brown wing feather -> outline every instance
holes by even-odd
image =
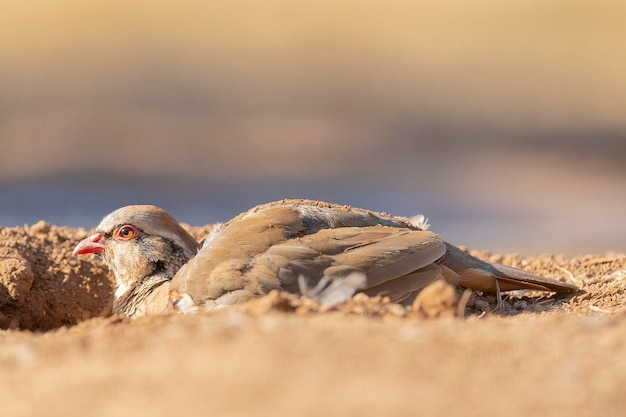
[[[387,281],[379,285],[363,290],[364,293],[370,296],[385,296],[389,297],[391,301],[400,302],[413,293],[422,289],[433,282],[441,276],[441,267],[435,264],[431,264],[407,275]]]
[[[354,271],[364,272],[367,278],[366,288],[376,286],[386,281],[395,279],[413,272],[438,260],[445,253],[445,246],[442,240],[430,232],[417,231],[381,226],[355,227],[320,230],[313,234],[288,240],[271,248],[254,260],[254,266],[248,274],[254,275],[260,267],[268,269],[279,278],[283,290],[296,291],[298,275],[302,275],[316,283],[321,277],[329,275],[329,268],[339,266],[349,266]]]
[[[171,288],[173,292],[190,294],[196,303],[201,303],[208,299],[215,299],[227,292],[239,289],[245,289],[255,296],[265,293],[262,289],[279,288],[279,282],[277,277],[266,274],[255,279],[246,276],[251,260],[259,254],[265,253],[273,246],[302,231],[303,227],[297,212],[287,207],[276,207],[272,210],[267,210],[247,216],[241,215],[216,232],[205,241],[201,250],[184,267],[180,269],[172,281]]]

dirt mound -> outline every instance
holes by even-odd
[[[93,259],[81,259],[71,255],[74,246],[81,238],[87,237],[87,231],[53,226],[40,222],[31,227],[0,228],[0,328],[16,328],[34,330],[47,330],[66,325],[72,325],[91,317],[97,316],[107,305],[111,299],[112,285],[108,272],[102,263]]]

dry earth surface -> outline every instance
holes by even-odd
[[[475,252],[477,256],[577,284],[585,291],[565,298],[529,293],[509,295],[500,303],[493,296],[463,294],[460,299],[447,288],[432,288],[416,305],[404,308],[380,298],[356,297],[343,306],[328,310],[306,300],[275,293],[250,303],[214,313],[150,317],[133,320],[117,317],[98,317],[112,299],[111,277],[97,258],[71,256],[74,245],[89,234],[88,230],[56,227],[41,222],[31,226],[0,229],[0,414],[10,416],[60,415],[64,416],[147,415],[287,416],[408,415],[606,416],[621,415],[626,405],[626,254],[610,253],[577,257],[547,255],[532,257]],[[199,239],[211,226],[190,228]]]

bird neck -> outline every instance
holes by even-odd
[[[163,239],[159,242],[157,254],[152,256],[147,255],[148,259],[152,258],[152,262],[148,263],[143,270],[144,275],[138,279],[134,279],[128,276],[129,269],[120,269],[116,275],[117,286],[113,304],[113,313],[125,315],[129,317],[136,317],[146,314],[146,312],[155,313],[166,309],[168,304],[168,291],[163,290],[169,287],[169,282],[179,270],[189,259],[184,250],[167,239]]]
[[[150,277],[145,278],[132,287],[126,288],[119,286],[114,299],[112,312],[115,314],[122,314],[128,317],[138,317],[149,313],[164,312],[168,305],[167,296],[169,292],[169,284],[170,278],[155,275]]]
[[[117,287],[115,293],[113,307],[113,313],[134,317],[145,314],[146,309],[151,309],[152,299],[157,294],[152,294],[165,284],[169,287],[169,283],[179,270],[190,258],[189,253],[169,239],[157,236],[149,236],[143,240],[141,245],[133,246],[137,253],[129,257],[136,262],[129,262],[126,258],[112,256],[104,259],[115,272]],[[161,306],[161,302],[156,304]]]

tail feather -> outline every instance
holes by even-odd
[[[480,260],[464,252],[450,244],[446,244],[447,250],[443,265],[454,272],[444,276],[448,281],[473,290],[495,293],[499,291],[530,290],[550,291],[559,293],[580,291],[578,287],[568,283],[546,278],[515,268],[499,264],[491,264]]]
[[[546,278],[526,272],[522,270],[504,265],[494,263],[490,265],[493,270],[492,274],[498,278],[510,282],[518,283],[521,285],[528,285],[530,289],[536,289],[557,292],[570,292],[577,291],[580,289],[575,285]]]

